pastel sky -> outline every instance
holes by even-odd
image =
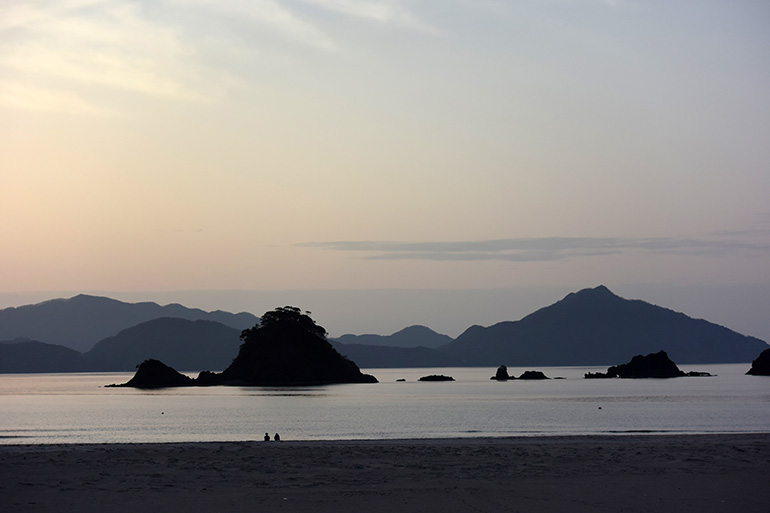
[[[292,291],[312,291],[306,305],[331,332],[384,332],[417,321],[454,336],[470,324],[513,320],[574,290],[604,284],[619,293],[655,302],[770,340],[770,173],[770,1],[498,0],[0,0],[0,307],[24,304],[28,298],[98,291],[106,295],[185,302],[191,306],[233,308],[262,313]],[[460,298],[438,311],[435,300]]]

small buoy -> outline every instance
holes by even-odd
[[[597,408],[600,410],[603,408],[601,406]]]
[[[161,412],[161,415],[165,414],[163,413],[165,412]]]

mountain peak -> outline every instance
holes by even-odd
[[[679,363],[733,363],[747,361],[768,345],[762,341],[736,333],[726,328],[639,300],[628,300],[613,293],[604,285],[568,294],[561,300],[512,323],[499,323],[488,328],[469,329],[454,341],[448,349],[454,355],[462,358],[474,365],[491,365],[497,362],[504,362],[508,365],[592,365],[607,362],[627,361],[632,355],[652,353],[664,348]]]
[[[620,297],[615,294],[607,287],[604,285],[600,285],[594,288],[589,288],[583,289],[573,294],[582,295],[589,295],[597,297]]]
[[[594,288],[586,288],[579,291],[571,293],[564,297],[559,303],[570,304],[574,303],[587,304],[598,304],[617,301],[625,301],[623,298],[615,294],[608,288],[604,285],[600,285]]]
[[[436,334],[436,332],[425,326],[421,325],[413,325],[404,328],[392,334],[392,336],[400,336],[398,335],[410,336],[421,335]]]

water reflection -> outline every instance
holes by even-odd
[[[331,395],[327,389],[323,388],[293,387],[237,387],[244,395],[256,397],[262,396],[275,397],[327,397]]]

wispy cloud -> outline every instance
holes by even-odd
[[[499,239],[480,241],[433,242],[353,241],[341,241],[304,243],[299,246],[362,253],[364,259],[392,260],[476,261],[487,260],[522,262],[551,261],[577,257],[601,256],[636,251],[654,253],[714,255],[737,252],[770,252],[770,244],[714,240],[659,238],[632,239],[628,238],[549,237],[538,238]]]
[[[70,92],[37,87],[33,84],[7,81],[1,81],[0,86],[0,105],[7,107],[29,110],[104,116],[113,116],[117,113],[95,105]]]
[[[328,33],[276,0],[253,0],[248,2],[197,0],[161,0],[151,6],[128,0],[41,0],[0,6],[0,105],[22,109],[85,113],[101,113],[116,109],[98,104],[106,101],[101,93],[114,91],[178,101],[201,102],[218,95],[212,93],[239,81],[227,71],[219,69],[215,59],[206,60],[202,53],[206,41],[217,40],[221,48],[232,47],[234,55],[245,43],[253,52],[257,43],[243,40],[243,34],[256,33],[267,38],[325,51],[337,49],[337,45]],[[233,35],[236,26],[241,33]]]
[[[185,8],[192,6],[204,9],[215,18],[227,17],[259,26],[263,30],[267,30],[279,35],[285,39],[308,46],[324,50],[333,50],[339,47],[332,36],[316,24],[296,12],[277,0],[252,0],[248,1],[230,0],[165,0],[170,4]]]
[[[398,0],[381,1],[377,0],[303,0],[307,3],[315,5],[330,11],[349,16],[368,20],[382,24],[393,25],[434,35],[441,35],[441,30],[419,19]]]
[[[0,105],[22,109],[85,113],[119,112],[120,104],[106,106],[112,93],[148,96],[168,101],[201,102],[220,98],[234,87],[246,88],[257,62],[297,62],[307,53],[313,60],[319,55],[334,55],[351,42],[338,40],[338,35],[327,25],[330,12],[343,16],[351,23],[369,22],[386,27],[439,35],[439,30],[421,20],[401,1],[353,0],[160,0],[150,3],[131,0],[22,0],[0,4]]]
[[[0,16],[0,34],[3,44],[0,53],[0,70],[15,78],[6,81],[0,91],[0,103],[35,110],[45,109],[95,113],[107,110],[90,99],[89,90],[82,87],[101,87],[147,95],[199,101],[206,97],[190,84],[195,75],[192,67],[184,64],[189,61],[192,50],[181,41],[177,29],[147,20],[138,4],[121,0],[109,0],[101,2],[71,1],[28,3],[5,8]],[[25,84],[34,84],[24,95],[18,91]]]

